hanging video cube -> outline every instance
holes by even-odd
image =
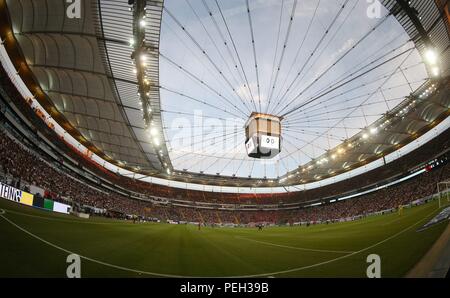
[[[281,122],[282,118],[276,116],[253,112],[245,125],[246,139],[245,143],[248,156],[253,158],[264,159],[269,159],[274,157],[281,152]]]

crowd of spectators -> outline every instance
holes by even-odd
[[[0,173],[4,182],[7,176],[10,183],[23,189],[27,188],[31,185],[44,189],[47,195],[56,200],[62,200],[79,205],[85,205],[125,215],[134,215],[149,218],[157,218],[164,221],[168,220],[188,222],[214,223],[218,224],[229,223],[239,224],[258,223],[276,224],[287,223],[328,221],[357,216],[384,210],[395,208],[430,195],[435,192],[437,182],[450,178],[449,164],[420,175],[418,177],[384,189],[355,198],[319,206],[292,210],[248,211],[209,209],[177,206],[173,204],[157,204],[147,201],[136,200],[105,189],[82,179],[74,173],[70,173],[54,160],[47,159],[34,148],[16,139],[7,132],[0,130]]]
[[[376,212],[398,208],[399,206],[406,205],[416,200],[424,198],[433,194],[437,191],[437,183],[443,180],[450,178],[450,167],[448,164],[431,172],[426,172],[410,180],[364,195],[360,197],[337,202],[322,206],[304,209],[292,215],[291,220],[296,221],[318,221],[335,220],[373,213]]]
[[[399,159],[388,164],[365,173],[351,179],[347,179],[336,183],[317,188],[295,193],[266,194],[226,193],[210,193],[206,192],[172,188],[164,186],[160,186],[123,177],[115,182],[127,188],[134,191],[152,196],[168,197],[179,200],[214,203],[241,204],[272,204],[289,203],[313,200],[317,198],[322,198],[339,195],[346,192],[355,191],[355,184],[360,188],[367,187],[394,176],[403,174],[418,165],[432,159],[435,154],[445,151],[450,145],[450,130],[447,130],[438,137],[430,141],[426,144]],[[437,147],[442,151],[436,151]]]
[[[436,191],[436,183],[449,178],[449,167],[445,166],[398,185],[356,198],[320,206],[288,211],[245,211],[190,208],[171,205],[157,205],[150,202],[137,200],[106,189],[86,180],[69,171],[53,160],[40,153],[30,144],[24,144],[24,140],[14,140],[0,129],[0,177],[1,181],[25,190],[31,185],[37,186],[45,190],[45,194],[53,199],[80,205],[86,205],[122,214],[130,214],[167,220],[194,221],[217,223],[244,223],[257,222],[280,223],[330,220],[355,216],[397,207],[423,197],[430,195]],[[355,185],[362,187],[371,185],[400,173],[404,173],[413,167],[433,157],[437,152],[436,148],[443,150],[449,147],[450,137],[450,130],[402,158],[387,165],[350,179],[327,186],[302,192],[285,194],[271,194],[265,195],[212,193],[183,190],[151,184],[119,176],[105,170],[82,158],[69,148],[64,149],[65,144],[52,130],[47,128],[45,124],[27,104],[11,83],[4,70],[0,67],[0,81],[2,88],[31,122],[35,130],[40,132],[57,147],[62,149],[82,166],[123,188],[149,196],[167,197],[171,200],[184,200],[194,202],[204,202],[234,204],[273,204],[305,201],[337,195],[347,191],[355,190]]]
[[[16,181],[13,186],[19,186],[23,189],[33,185],[45,190],[46,196],[55,200],[76,203],[80,205],[86,205],[102,209],[132,214],[139,214],[141,210],[145,208],[146,203],[128,198],[111,192],[107,192],[87,183],[71,176],[61,169],[56,168],[61,167],[48,160],[45,160],[35,152],[14,140],[4,132],[0,130],[0,171],[3,181]]]

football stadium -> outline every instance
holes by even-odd
[[[247,284],[246,292],[264,293],[273,278],[445,278],[450,276],[450,71],[450,1],[444,0],[43,0],[0,0],[0,278],[87,278],[262,279],[268,282]],[[179,292],[201,293],[202,289],[189,284]],[[232,292],[243,289],[226,285]]]

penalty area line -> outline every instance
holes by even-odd
[[[271,246],[277,247],[290,249],[304,251],[319,252],[328,253],[345,254],[349,254],[354,253],[354,251],[350,251],[330,250],[325,250],[319,249],[307,248],[291,246],[284,245],[272,243],[270,242],[261,241],[249,238],[239,236],[235,236],[235,238],[241,239],[249,241],[266,245]]]
[[[241,276],[239,277],[245,278],[258,277],[272,275],[276,275],[290,273],[313,268],[331,263],[337,261],[350,257],[368,250],[395,238],[413,228],[419,224],[427,219],[431,215],[437,211],[433,210],[432,212],[428,214],[423,218],[410,226],[387,238],[367,247],[349,254],[322,262],[306,266],[294,268],[286,270],[267,273],[263,275]]]

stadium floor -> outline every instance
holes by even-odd
[[[378,254],[381,258],[381,277],[402,277],[417,263],[443,231],[448,222],[437,224],[422,232],[415,232],[418,228],[438,212],[436,201],[410,209],[405,209],[401,216],[396,213],[370,217],[353,222],[305,227],[278,227],[266,228],[262,231],[250,228],[199,228],[191,225],[176,225],[149,223],[141,224],[98,218],[86,220],[36,209],[0,199],[0,239],[0,277],[66,277],[66,257],[73,252],[81,256],[81,277],[261,277],[365,277],[367,266],[366,257],[371,254]]]

